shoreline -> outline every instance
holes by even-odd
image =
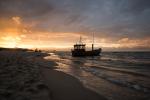
[[[2,65],[1,69],[6,66],[7,66],[7,68],[5,73],[2,73],[3,69],[0,74],[8,77],[0,77],[0,80],[4,81],[4,84],[1,85],[0,90],[0,98],[4,98],[9,100],[13,99],[18,100],[22,99],[35,100],[85,100],[106,100],[104,97],[84,87],[82,83],[77,79],[74,77],[59,71],[54,70],[56,65],[58,65],[53,61],[49,61],[43,58],[49,54],[45,53],[26,52],[22,51],[23,52],[17,51],[13,52],[9,51],[0,51],[0,55],[5,57],[4,61],[0,63]],[[17,87],[18,88],[17,86],[13,87],[13,86],[16,83],[20,86],[18,91]],[[6,81],[8,80],[13,83],[6,84],[5,81]],[[8,69],[15,72],[9,74],[9,70],[8,72],[7,69]],[[1,94],[3,93],[1,92],[6,91],[6,93]],[[11,68],[12,64],[15,67]],[[12,78],[9,77],[13,75],[14,77]],[[3,87],[7,87],[3,89],[2,90]],[[15,58],[15,61],[11,61],[14,60]]]
[[[60,71],[54,70],[57,65],[54,61],[49,61],[48,59],[48,62],[54,63],[50,65],[53,67],[52,69],[48,67],[42,67],[42,66],[40,67],[41,73],[43,77],[45,82],[49,88],[52,92],[51,94],[52,100],[105,100],[107,99],[97,93],[87,88],[76,78],[70,75]],[[41,60],[47,60],[43,58],[46,56],[43,56]]]

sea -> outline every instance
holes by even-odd
[[[45,57],[45,59],[48,59],[54,61],[58,64],[55,70],[64,72],[65,73],[73,76],[78,79],[82,82],[84,86],[96,92],[105,97],[109,100],[150,100],[150,52],[102,52],[100,56],[92,57],[72,57],[70,52],[58,51],[60,52],[49,52],[50,56]]]

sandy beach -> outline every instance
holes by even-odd
[[[72,76],[69,75],[62,72],[61,72],[54,70],[56,65],[58,65],[54,62],[43,59],[43,57],[47,56],[49,55],[45,53],[21,51],[8,51],[4,50],[6,51],[0,51],[0,99],[3,100],[106,100],[104,97],[84,87],[80,81]]]

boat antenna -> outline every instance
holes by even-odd
[[[94,49],[94,34],[93,32],[93,36],[92,45],[92,52]]]

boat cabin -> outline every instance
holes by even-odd
[[[85,44],[75,44],[74,46],[74,50],[81,50],[85,51]]]

